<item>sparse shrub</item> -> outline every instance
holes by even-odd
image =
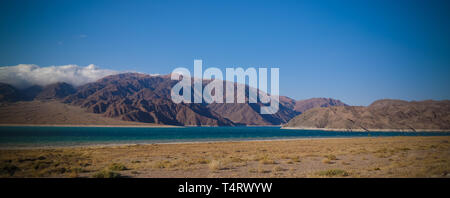
[[[98,178],[119,178],[121,175],[118,173],[108,170],[103,170],[101,171],[96,173],[91,177]]]
[[[331,155],[325,155],[326,158],[330,160],[337,160],[337,157],[335,155],[329,154]]]
[[[272,170],[268,170],[261,168],[263,167],[258,167],[258,173],[270,173],[271,171]]]
[[[158,161],[153,163],[153,168],[157,168],[161,169],[170,167],[170,161],[166,160],[162,161]]]
[[[238,163],[246,161],[244,160],[239,157],[230,157],[229,160],[231,162]]]
[[[50,173],[65,174],[63,173],[69,172],[67,171],[69,170],[64,167],[58,167],[60,168],[55,168],[48,171]]]
[[[408,150],[412,150],[410,148],[407,148],[408,147],[396,148],[397,150],[399,150],[399,151],[408,151]],[[430,146],[430,148],[436,148],[431,146],[435,146],[435,145]],[[436,146],[437,147],[437,146]]]
[[[346,162],[342,162],[343,165],[350,165],[350,163]]]
[[[120,171],[127,170],[127,168],[122,164],[116,163],[114,163],[109,166],[109,170],[114,171]]]
[[[321,161],[324,163],[328,164],[332,164],[334,163],[330,160],[326,158]]]
[[[15,172],[19,170],[20,169],[16,166],[11,164],[5,164],[0,167],[0,172],[3,176],[3,174],[8,174],[9,176],[13,176]]]
[[[276,166],[273,168],[273,172],[285,171],[287,169],[285,169],[280,166]]]
[[[220,160],[211,160],[213,161],[209,162],[208,167],[212,170],[221,170],[225,168],[224,163]]]
[[[298,156],[294,157],[293,157],[290,159],[294,162],[300,162],[300,157]]]
[[[44,156],[40,156],[36,159],[41,160],[45,160],[47,158]]]
[[[51,163],[52,162],[42,161],[37,161],[33,166],[34,169],[37,170],[45,169],[49,167],[50,167]]]
[[[68,177],[71,178],[75,178],[79,177],[78,173],[74,172],[70,172],[72,173],[69,173]]]
[[[341,176],[346,177],[344,176],[349,176],[349,173],[347,171],[339,169],[329,169],[331,170],[322,171],[318,172],[318,175],[323,176],[327,176],[331,177],[334,176]]]
[[[210,160],[202,158],[199,159],[198,160],[197,158],[196,163],[203,164],[207,164],[211,161]]]
[[[70,172],[80,173],[85,172],[87,172],[85,170],[79,167],[72,167],[71,169],[70,167]]]
[[[259,161],[259,163],[264,164],[275,164],[276,162],[268,157],[268,155],[264,155]]]

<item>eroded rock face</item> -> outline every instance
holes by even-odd
[[[211,111],[203,104],[187,104],[183,103],[179,104],[173,103],[170,97],[170,89],[177,82],[171,80],[166,76],[152,76],[141,74],[129,73],[110,76],[106,77],[95,82],[84,85],[78,88],[77,92],[65,98],[64,102],[69,103],[87,108],[90,112],[103,114],[108,117],[117,117],[123,120],[174,125],[192,125],[231,126],[235,123]]]
[[[177,104],[172,102],[170,94],[171,89],[178,81],[171,80],[169,75],[154,76],[137,73],[125,73],[106,77],[94,82],[75,88],[69,84],[61,82],[42,87],[36,86],[30,87],[25,90],[18,90],[11,86],[4,84],[0,96],[4,100],[8,100],[12,102],[22,100],[55,100],[85,108],[88,112],[100,114],[109,117],[129,121],[174,125],[193,125],[198,126],[202,125],[221,126],[246,125],[279,125],[284,124],[303,111],[312,108],[321,106],[346,105],[339,101],[332,99],[319,98],[297,101],[284,96],[280,96],[280,104],[278,113],[264,115],[260,113],[260,108],[264,105],[259,101],[255,103],[223,103]],[[248,101],[248,86],[246,86],[246,101]],[[204,85],[210,82],[205,80]]]
[[[45,86],[36,96],[35,99],[45,100],[52,99],[61,99],[76,92],[76,89],[71,85],[67,83],[61,82],[57,83],[56,83]]]
[[[443,130],[450,129],[450,100],[438,101],[429,100],[425,101],[414,101],[410,102],[399,100],[379,100],[366,107],[358,106],[336,106],[332,107],[316,108],[309,110],[289,121],[286,127],[305,128],[343,129],[352,130],[368,130],[385,129],[406,130],[413,131],[423,129],[430,129]]]
[[[339,100],[334,99],[330,98],[312,98],[310,99],[296,101],[294,106],[294,110],[300,112],[304,112],[310,109],[318,107],[322,107],[339,106],[349,106]]]
[[[82,106],[95,113],[102,113],[109,117],[119,117],[124,120],[176,125],[198,125],[229,126],[238,124],[251,125],[278,125],[286,122],[297,114],[297,113],[282,106],[277,114],[267,116],[259,114],[260,103],[252,104],[219,104],[215,103],[211,104],[203,103],[198,104],[194,103],[187,104],[183,103],[177,104],[172,102],[170,94],[170,90],[177,81],[173,81],[167,76],[152,76],[141,74],[128,73],[105,77],[96,82],[87,84],[78,88],[77,92],[65,98],[65,102]]]
[[[8,84],[2,83],[0,83],[0,102],[13,102],[21,100],[21,95],[19,91],[19,90]]]

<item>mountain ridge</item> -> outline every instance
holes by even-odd
[[[100,114],[106,117],[129,121],[174,125],[195,126],[216,126],[255,125],[279,125],[284,124],[297,115],[301,113],[294,109],[294,105],[299,102],[284,96],[280,96],[280,102],[279,111],[275,114],[263,115],[259,113],[262,103],[245,103],[241,104],[237,103],[230,104],[226,103],[214,103],[210,104],[206,103],[184,103],[176,104],[171,101],[170,90],[177,81],[170,79],[170,75],[150,75],[139,73],[121,73],[123,74],[110,75],[91,83],[75,87],[67,83],[61,82],[42,87],[38,86],[33,86],[23,90],[19,90],[7,84],[3,84],[0,88],[4,87],[7,92],[0,90],[0,96],[11,94],[17,93],[22,96],[12,100],[12,102],[23,100],[55,100],[84,108],[87,112]],[[323,104],[317,102],[313,104],[309,104],[308,108],[312,108]],[[249,88],[246,84],[246,100],[248,100],[248,92]],[[202,84],[207,84],[211,80],[204,80]],[[293,100],[293,105],[287,102]],[[236,82],[234,85],[236,90]]]
[[[367,107],[361,106],[338,106],[317,108],[311,109],[296,117],[282,127],[286,128],[320,129],[331,130],[366,131],[390,131],[388,130],[401,131],[434,130],[446,130],[450,129],[450,100],[437,101],[431,100],[407,102],[409,101],[386,99],[382,99],[374,102]]]

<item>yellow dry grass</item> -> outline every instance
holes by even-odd
[[[39,149],[0,149],[0,177],[153,177],[337,177],[450,177],[450,137],[442,137],[392,137],[329,139],[315,139],[264,141],[166,144],[75,147]]]

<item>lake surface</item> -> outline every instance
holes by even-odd
[[[191,127],[157,128],[125,127],[39,127],[0,127],[0,147],[36,147],[59,146],[76,146],[106,144],[137,144],[160,143],[191,142],[214,141],[258,140],[283,139],[314,138],[330,138],[392,136],[450,136],[449,132],[350,132],[310,130],[300,130],[282,129],[279,127]]]

